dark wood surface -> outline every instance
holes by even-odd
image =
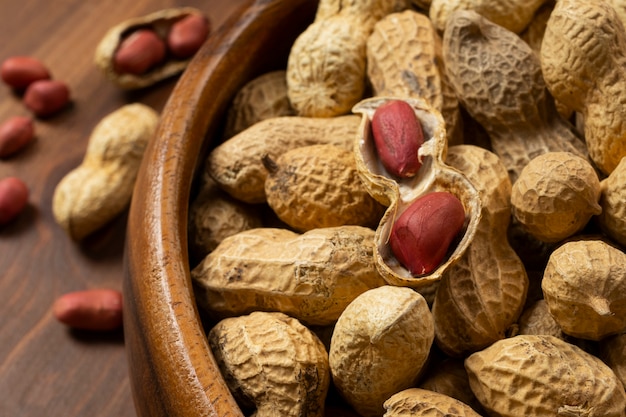
[[[31,192],[27,209],[11,224],[0,227],[0,416],[118,417],[136,416],[129,379],[123,331],[105,334],[71,331],[53,318],[50,308],[55,299],[66,292],[99,287],[122,289],[124,240],[126,233],[126,212],[100,232],[81,243],[73,242],[55,222],[51,210],[51,202],[56,183],[82,160],[89,135],[99,120],[125,103],[141,102],[161,111],[177,79],[167,81],[139,92],[124,92],[105,79],[93,64],[94,49],[108,28],[128,18],[139,16],[167,7],[194,6],[206,12],[213,26],[218,27],[244,0],[115,0],[23,0],[0,2],[0,60],[15,55],[29,55],[41,59],[52,72],[53,77],[68,83],[72,93],[72,105],[60,114],[35,122],[36,140],[20,153],[0,162],[0,177],[17,176],[26,182]],[[18,96],[0,84],[0,122],[14,115],[29,115]]]

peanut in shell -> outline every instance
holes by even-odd
[[[622,248],[626,248],[626,157],[624,157],[610,175],[600,182],[601,191],[600,204],[602,211],[597,218],[599,224],[603,232],[614,241],[622,246]]]
[[[469,406],[458,400],[443,394],[418,388],[410,388],[399,392],[390,397],[384,404],[386,411],[383,417],[480,417],[480,415]]]

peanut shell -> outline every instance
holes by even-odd
[[[323,143],[335,144],[346,149],[352,149],[354,138],[358,130],[360,119],[356,114],[331,118],[315,118],[292,116],[275,117],[258,122],[214,148],[209,154],[204,165],[205,170],[221,188],[235,198],[248,203],[266,203],[265,184],[267,172],[261,160],[266,155],[273,159],[287,151],[297,147]]]
[[[601,195],[599,203],[603,210],[598,217],[598,222],[603,232],[616,242],[620,244],[622,248],[626,248],[626,158],[625,156],[609,176],[601,181]]]
[[[601,342],[599,356],[605,363],[611,367],[626,389],[626,333],[622,333],[622,334],[611,336]]]
[[[384,213],[384,207],[369,195],[358,174],[352,152],[330,144],[322,144],[296,148],[281,155],[275,160],[265,159],[269,174],[265,183],[265,192],[268,204],[282,221],[294,229],[300,231],[306,231],[318,228],[352,225],[375,227]]]
[[[383,286],[362,293],[349,304],[339,318],[332,336],[329,354],[329,361],[333,382],[344,399],[362,416],[380,416],[383,412],[383,404],[390,396],[399,391],[413,386],[419,376],[428,357],[434,336],[432,318],[425,299],[412,289],[392,286]]]
[[[422,99],[412,98],[404,98],[413,108],[422,125],[425,141],[417,153],[422,162],[421,168],[414,177],[402,179],[393,178],[383,167],[377,156],[371,131],[371,119],[377,107],[394,98],[384,97],[376,97],[361,101],[352,109],[356,113],[360,113],[362,117],[359,133],[355,136],[354,149],[358,171],[370,194],[387,208],[376,230],[375,251],[376,266],[387,282],[392,285],[407,286],[418,290],[430,300],[443,273],[463,255],[473,238],[481,215],[480,210],[481,204],[478,192],[464,174],[444,163],[447,147],[444,121],[440,113]],[[441,265],[428,274],[413,276],[394,256],[388,243],[393,224],[400,214],[417,198],[431,191],[444,191],[452,193],[462,201],[466,215],[466,225],[459,240]]]
[[[534,416],[568,417],[573,416],[598,417],[624,417],[626,413],[626,394],[623,387],[612,370],[599,359],[577,347],[553,336],[529,335],[520,335],[510,338],[501,340],[483,350],[470,355],[465,361],[472,389],[489,415],[505,417]]]
[[[281,313],[254,312],[249,315],[225,319],[216,324],[209,332],[208,339],[212,351],[224,377],[233,395],[244,408],[255,406],[255,417],[288,416],[297,417],[301,416],[324,417],[324,403],[330,383],[330,375],[327,352],[320,340],[311,331],[296,320]]]
[[[544,296],[551,314],[566,334],[584,339],[595,340],[626,331],[626,253],[600,240],[591,239],[567,242],[555,250],[551,255],[545,270],[542,285]]]
[[[417,388],[411,388],[399,392],[390,397],[384,404],[386,412],[383,417],[481,417],[471,407],[449,396],[435,392]]]
[[[94,62],[96,67],[100,69],[107,78],[121,88],[129,90],[147,87],[167,78],[174,76],[182,72],[187,66],[191,58],[180,59],[166,58],[165,63],[157,66],[142,75],[126,74],[121,74],[115,71],[113,63],[113,57],[124,36],[135,29],[151,27],[161,39],[165,39],[170,27],[178,20],[191,14],[205,16],[201,10],[191,7],[176,7],[163,9],[146,15],[125,20],[110,28],[105,34],[95,49]]]
[[[259,228],[241,232],[227,238],[197,266],[191,272],[198,304],[209,314],[219,318],[246,314],[256,310],[271,311],[280,311],[311,325],[326,325],[334,323],[348,304],[362,292],[386,284],[373,265],[373,246],[374,230],[358,226],[343,226],[332,228],[315,229],[300,235],[287,229],[269,228]]]

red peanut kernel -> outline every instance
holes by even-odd
[[[14,177],[8,177],[0,180],[0,225],[6,224],[13,220],[26,206],[28,202],[29,191],[28,188],[24,182],[18,178]]]
[[[22,116],[14,116],[5,121],[0,127],[0,158],[5,158],[19,151],[34,139],[34,125],[31,118]]]
[[[210,26],[207,18],[203,16],[195,14],[190,14],[173,24],[167,36],[167,46],[171,54],[177,58],[182,59],[188,58],[194,55],[199,49],[207,38],[210,30]]]
[[[40,61],[34,58],[27,56],[14,56],[4,60],[0,68],[0,76],[5,83],[12,88],[18,90],[24,89],[34,82],[41,80],[50,79],[51,75],[45,65]]]
[[[166,55],[166,46],[164,41],[151,29],[138,29],[132,33],[121,42],[113,58],[113,62],[114,70],[120,74],[125,74],[142,75],[164,60]]]
[[[55,300],[52,308],[53,314],[58,321],[72,328],[87,330],[103,331],[114,330],[121,327],[123,323],[122,308],[122,293],[118,291],[110,289],[92,289],[90,290],[76,291],[65,294]]]
[[[33,83],[26,89],[23,99],[24,105],[38,117],[43,117],[50,116],[60,111],[69,103],[70,97],[69,87],[64,82],[55,80],[41,80]]]

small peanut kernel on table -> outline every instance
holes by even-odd
[[[52,78],[50,72],[43,62],[33,57],[27,56],[13,56],[4,60],[0,67],[0,76],[5,84],[16,90],[22,90],[26,88],[35,81]]]

